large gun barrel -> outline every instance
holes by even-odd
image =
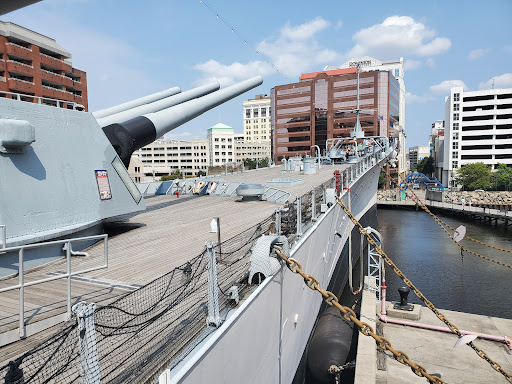
[[[105,134],[127,168],[133,151],[149,144],[166,133],[198,116],[207,111],[245,92],[262,84],[263,80],[261,76],[257,76],[226,88],[207,95],[160,111],[139,116],[120,124],[112,124],[102,128]]]
[[[218,82],[214,82],[193,89],[146,104],[104,117],[97,119],[98,124],[103,127],[116,123],[121,123],[144,114],[156,112],[208,94],[212,92],[216,91],[220,88],[220,84]]]
[[[172,88],[152,94],[121,104],[98,111],[92,113],[96,119],[102,118],[108,116],[136,107],[149,103],[180,93],[181,91],[180,87],[172,87]]]

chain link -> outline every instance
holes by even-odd
[[[336,198],[338,203],[353,223],[359,230],[361,234],[367,238],[368,243],[375,247],[375,249],[383,259],[404,282],[416,295],[452,332],[456,334],[459,338],[463,336],[459,329],[446,318],[419,290],[403,273],[394,263],[373,239],[349,210],[339,197]],[[493,368],[495,370],[505,376],[509,383],[512,383],[512,376],[503,369],[498,363],[494,361],[482,350],[472,343],[468,343],[473,350],[483,359],[487,361]],[[453,239],[450,233],[443,227],[448,234]],[[408,358],[404,361],[408,362]],[[435,220],[437,218],[433,215]]]
[[[355,360],[348,362],[342,366],[331,365],[328,370],[329,374],[333,375],[338,374],[347,369],[351,369],[355,368],[356,364],[356,362]]]
[[[283,253],[281,248],[275,247],[277,255],[286,262],[289,269],[294,273],[298,274],[303,278],[305,283],[310,289],[318,291],[323,297],[325,302],[330,306],[335,306],[341,313],[346,320],[354,323],[364,335],[372,337],[380,348],[391,352],[397,361],[405,365],[408,365],[416,375],[427,378],[429,382],[439,384],[444,382],[439,378],[428,374],[425,368],[418,364],[411,362],[406,354],[399,350],[394,349],[386,338],[377,335],[369,324],[360,321],[353,310],[349,307],[343,306],[338,302],[338,298],[331,292],[323,289],[316,279],[314,284],[309,283],[314,278],[303,271],[302,267],[298,261],[288,257]]]

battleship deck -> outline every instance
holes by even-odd
[[[205,241],[216,240],[216,234],[209,233],[212,217],[220,217],[222,241],[234,236],[269,217],[279,205],[263,201],[241,202],[239,197],[200,196],[182,196],[178,199],[170,194],[147,198],[147,208],[144,212],[117,217],[114,221],[127,230],[109,238],[109,265],[107,269],[102,269],[72,278],[72,303],[82,301],[104,303],[125,292],[138,288],[178,266],[182,265],[204,250]],[[264,184],[274,178],[299,178],[305,180],[302,184],[278,188],[291,193],[290,200],[309,191],[332,178],[334,169],[344,170],[348,165],[324,166],[313,175],[304,175],[298,172],[282,172],[280,167],[219,176],[225,182],[231,181]],[[24,299],[29,322],[43,319],[66,312],[65,279],[32,287],[33,293]],[[17,327],[17,290],[0,294],[1,301],[11,303],[0,308],[0,333]],[[72,262],[72,272],[101,265],[103,258],[103,246],[99,244],[88,249],[89,257],[73,257]],[[65,271],[65,259],[25,274],[25,281],[32,281]],[[22,353],[34,342],[26,339],[19,342],[0,348],[0,364]],[[17,284],[17,278],[0,281],[0,288]]]

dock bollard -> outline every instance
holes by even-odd
[[[408,294],[410,293],[410,289],[406,286],[405,286],[398,288],[398,291],[400,295],[400,304],[398,304],[398,303],[394,305],[394,309],[404,310],[409,311],[413,311],[414,307],[412,304],[408,304],[407,302]]]

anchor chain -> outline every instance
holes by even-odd
[[[430,375],[424,367],[411,361],[406,353],[393,348],[389,340],[382,336],[378,336],[369,324],[360,321],[354,311],[350,308],[340,304],[336,295],[329,291],[324,290],[320,285],[319,281],[313,276],[305,273],[297,260],[288,257],[282,252],[282,248],[275,247],[277,255],[286,262],[289,269],[294,273],[298,274],[303,278],[305,283],[310,289],[318,291],[322,296],[325,302],[330,306],[335,306],[342,314],[344,319],[355,324],[365,336],[370,336],[375,340],[378,347],[384,350],[390,351],[398,362],[409,366],[414,373],[418,376],[427,378],[429,382],[439,384],[444,382],[438,377]]]
[[[348,209],[338,196],[336,200],[352,222],[367,239],[370,244],[374,246],[376,251],[381,255],[383,259],[403,281],[416,295],[442,322],[446,324],[448,328],[460,338],[463,336],[459,329],[446,318],[422,293],[403,273],[387,255],[366,231],[360,223]],[[489,363],[493,369],[505,376],[509,383],[512,383],[512,376],[503,369],[500,364],[491,359],[485,352],[471,342],[467,344],[477,353],[477,355]]]
[[[340,376],[343,371],[347,369],[351,369],[355,368],[356,364],[355,360],[348,362],[345,364],[340,366],[332,365],[330,366],[328,370],[329,374],[334,375],[335,377],[335,384],[339,384],[340,380]]]

